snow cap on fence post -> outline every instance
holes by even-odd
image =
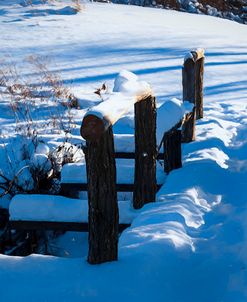
[[[184,64],[185,64],[187,60],[193,60],[195,62],[205,57],[205,50],[202,48],[198,48],[193,50],[192,50],[188,53],[185,55],[184,60]]]
[[[110,125],[112,126],[125,114],[133,108],[135,103],[148,97],[153,94],[150,85],[143,81],[139,81],[139,77],[129,71],[123,70],[119,74],[116,78],[114,84],[113,93],[107,95],[105,100],[99,104],[91,108],[86,114],[83,119],[81,129],[81,136],[87,140],[96,140],[100,138]]]

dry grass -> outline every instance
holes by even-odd
[[[85,9],[85,5],[82,4],[80,0],[72,0],[73,4],[73,6],[77,12],[79,12]]]
[[[5,64],[4,68],[0,69],[0,94],[5,100],[9,100],[10,107],[15,119],[16,125],[16,133],[29,137],[35,136],[44,129],[49,129],[54,132],[64,131],[64,133],[70,133],[75,124],[71,113],[71,108],[78,108],[78,100],[72,93],[70,88],[64,85],[59,75],[49,70],[47,60],[44,58],[30,56],[27,60],[30,65],[31,77],[24,77],[15,64]],[[44,122],[42,124],[37,118],[37,111],[42,110],[39,108],[47,108],[48,112],[44,118]]]
[[[12,172],[7,175],[0,168],[0,197],[7,195],[13,196],[17,193],[23,192],[34,193],[58,193],[59,189],[59,183],[57,180],[60,175],[61,166],[65,163],[74,160],[73,152],[78,152],[78,150],[70,149],[67,142],[73,129],[76,125],[73,119],[72,108],[78,108],[78,102],[76,98],[72,93],[70,88],[64,85],[60,76],[49,69],[47,60],[39,57],[31,56],[26,60],[30,66],[30,76],[24,76],[14,63],[5,64],[0,70],[0,96],[5,104],[9,104],[9,108],[13,115],[15,122],[15,133],[8,133],[12,136],[19,136],[22,138],[16,142],[22,146],[12,146],[12,149],[6,148],[6,157],[8,161],[8,165]],[[32,168],[30,154],[26,152],[25,145],[32,143],[34,150],[42,140],[42,136],[50,133],[57,134],[64,134],[64,142],[55,150],[50,152],[48,159],[51,164],[51,168],[49,172],[38,169]],[[16,153],[16,149],[23,150],[22,160],[27,161],[28,165],[18,169],[15,160],[12,155]],[[24,186],[19,183],[19,177],[26,171],[30,172],[30,178],[35,184],[31,186],[28,182]],[[42,109],[45,113],[45,117],[42,116]]]

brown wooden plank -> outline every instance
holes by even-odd
[[[15,221],[13,220],[9,222],[9,224],[11,229],[22,230],[28,231],[31,230],[41,231],[48,230],[46,231],[50,230],[57,231],[55,230],[64,231],[88,232],[88,223],[70,222],[60,222],[40,221]],[[120,233],[127,228],[130,227],[130,224],[119,224],[119,231]]]
[[[203,85],[204,71],[204,57],[203,57],[195,63],[195,96],[196,114],[196,119],[200,119],[203,118],[203,89],[204,83]]]
[[[85,183],[62,183],[61,186],[62,187],[61,190],[63,196],[69,196],[68,192],[69,193],[72,189],[73,192],[78,191],[87,191],[87,184]],[[134,188],[134,185],[132,184],[117,184],[116,187],[118,192],[133,192]],[[157,190],[159,190],[162,185],[163,184],[157,184]]]
[[[167,132],[164,137],[164,155],[165,153],[164,160],[164,169],[167,174],[172,171],[172,170],[177,169],[182,167],[182,163],[181,142],[181,130],[173,130],[168,132]]]
[[[122,159],[135,159],[135,153],[133,152],[115,152],[115,158]],[[156,158],[156,159],[161,160],[165,159],[164,158],[164,153],[159,153]]]
[[[135,153],[133,152],[115,152],[115,158],[122,159],[135,159]]]
[[[195,104],[195,63],[193,59],[187,59],[184,63],[184,65],[182,69],[182,74],[183,94],[183,101],[188,101],[194,104]]]

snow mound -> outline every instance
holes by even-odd
[[[157,143],[159,144],[163,137],[165,132],[169,131],[171,129],[182,120],[186,112],[191,112],[194,105],[188,102],[183,102],[175,98],[171,99],[172,100],[167,101],[160,106],[157,110],[157,131],[156,129]]]
[[[41,154],[48,155],[50,153],[50,149],[48,145],[42,142],[39,142],[39,143],[36,148],[35,151],[36,154]]]
[[[31,169],[36,170],[40,173],[44,173],[45,174],[49,172],[51,170],[52,166],[52,165],[47,155],[43,154],[34,154],[32,158],[31,159],[31,165],[32,163]]]
[[[124,70],[116,77],[114,84],[113,92],[105,97],[104,101],[99,104],[93,107],[87,112],[85,116],[89,115],[93,115],[110,123],[113,125],[124,115],[126,114],[134,108],[134,104],[138,101],[144,99],[152,94],[152,92],[149,84],[143,81],[139,81],[138,77],[134,74],[128,71]]]
[[[15,221],[38,221],[61,222],[88,222],[88,201],[86,200],[73,199],[60,196],[48,195],[20,195],[15,196],[11,201],[9,209],[10,216],[10,220]],[[134,210],[130,202],[130,201],[118,201],[119,211],[119,223],[131,223],[140,211],[138,210]]]
[[[61,183],[87,183],[86,165],[84,161],[84,163],[69,163],[64,165],[61,172]],[[124,159],[116,159],[117,182],[119,184],[134,184],[134,160]],[[165,180],[166,176],[163,169],[162,165],[157,164],[156,175],[158,185],[159,184],[163,184]]]
[[[33,220],[40,221],[77,222],[82,222],[87,220],[87,202],[83,202],[77,199],[71,199],[60,196],[40,195],[16,195],[12,200],[10,204],[9,210],[10,214],[10,220]]]
[[[114,82],[114,85],[113,92],[119,92],[134,96],[139,96],[143,95],[143,94],[148,96],[149,92],[151,95],[151,89],[149,84],[143,81],[139,80],[138,76],[131,72],[126,70],[122,70],[116,78]]]

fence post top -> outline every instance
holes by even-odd
[[[95,141],[99,139],[103,134],[110,124],[111,123],[104,118],[101,118],[97,116],[92,114],[87,114],[83,119],[82,124],[80,130],[81,135],[85,140],[90,141]]]
[[[191,50],[190,52],[185,55],[184,60],[184,64],[189,60],[193,60],[191,61],[195,62],[205,57],[205,50],[203,48],[199,48],[197,49]]]

